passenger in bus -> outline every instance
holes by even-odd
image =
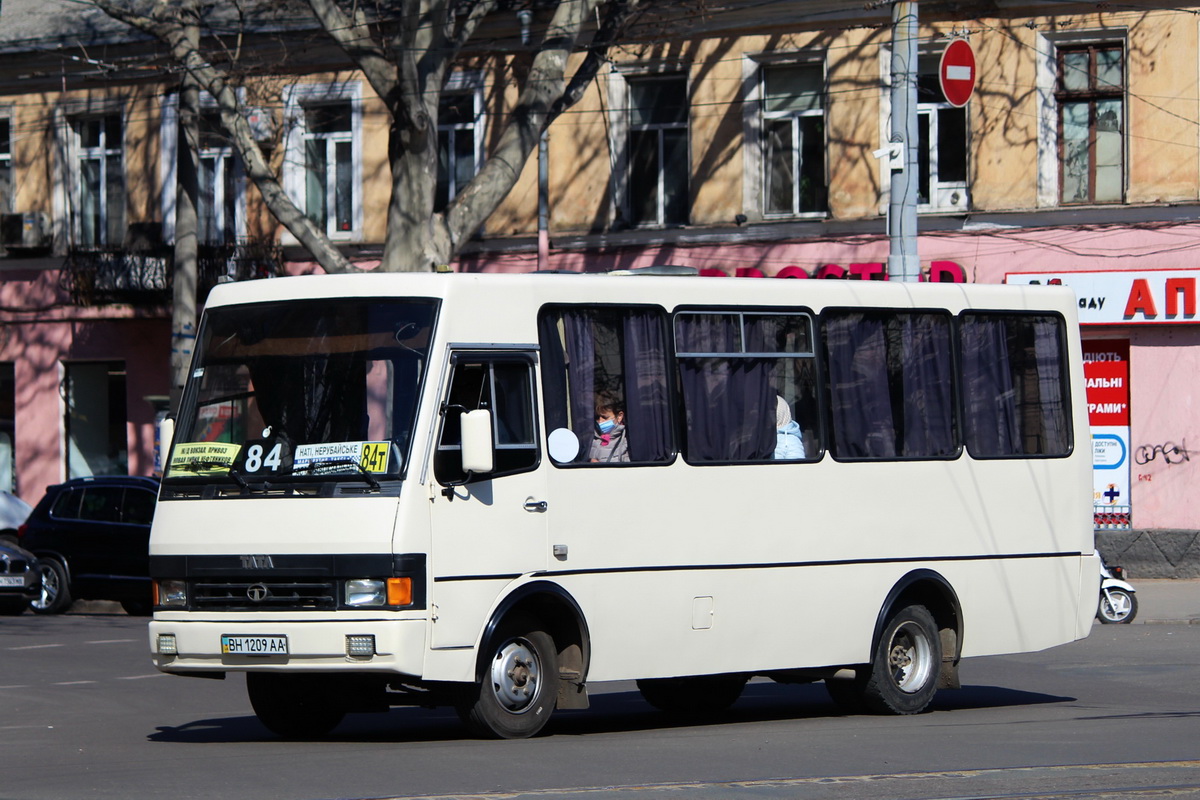
[[[589,461],[600,463],[616,463],[629,461],[628,445],[625,426],[625,414],[623,405],[613,394],[601,393],[596,400],[596,423],[589,455]]]
[[[781,396],[777,396],[776,443],[774,458],[778,460],[789,460],[802,459],[806,456],[799,425],[793,420],[790,407],[786,400]]]

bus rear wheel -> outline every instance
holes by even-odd
[[[246,674],[248,695],[253,709],[260,722],[272,732],[286,739],[305,739],[323,737],[331,731],[344,719],[346,710],[335,687],[319,676],[299,674],[250,672]]]
[[[480,682],[469,687],[457,708],[460,718],[474,734],[488,738],[518,739],[535,736],[547,723],[556,705],[559,679],[556,648],[553,639],[531,622],[517,620],[503,627],[494,642]]]
[[[928,610],[919,604],[903,608],[889,619],[874,653],[869,675],[863,684],[862,697],[866,708],[877,713],[905,715],[920,713],[928,707],[936,691],[942,657],[941,641],[936,623]]]
[[[646,701],[661,711],[679,714],[705,714],[723,711],[733,705],[741,695],[746,683],[746,677],[741,675],[716,675],[708,676],[637,680],[637,686]]]

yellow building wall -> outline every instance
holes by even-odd
[[[1039,119],[1038,58],[1047,38],[1108,34],[1127,43],[1126,158],[1128,204],[1194,202],[1200,197],[1200,26],[1193,14],[1148,5],[1099,13],[958,21],[927,20],[921,27],[922,44],[933,45],[954,29],[968,29],[979,67],[976,92],[968,107],[971,209],[987,212],[1038,208]],[[830,218],[844,220],[878,218],[887,176],[872,152],[880,146],[885,88],[882,71],[891,27],[831,27],[829,31],[730,36],[612,50],[615,64],[663,64],[688,71],[690,98],[691,226],[732,226],[739,214],[754,215],[745,196],[744,79],[747,56],[820,52],[827,72],[826,161]],[[143,84],[77,92],[0,97],[13,122],[14,210],[51,212],[57,151],[53,109],[86,98],[124,97],[128,223],[150,223],[161,220],[161,84]],[[613,224],[610,69],[607,65],[579,102],[556,120],[549,133],[551,233],[560,236],[605,230]],[[267,155],[278,174],[282,164],[282,91],[291,82],[359,81],[363,99],[362,177],[365,243],[379,243],[385,238],[391,184],[388,157],[389,117],[368,83],[355,72],[258,78],[247,85],[247,104],[275,110],[277,142]],[[486,223],[488,236],[532,236],[537,230],[537,151],[521,164],[515,188]],[[517,98],[515,75],[525,68],[523,55],[481,60],[467,66],[485,75],[486,141],[494,145]],[[268,214],[255,187],[247,185],[246,230],[252,238],[279,237],[280,227]],[[571,58],[572,72],[583,56]],[[1056,119],[1043,122],[1056,131]]]

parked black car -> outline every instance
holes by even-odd
[[[49,488],[17,533],[21,546],[35,554],[40,562],[44,590],[31,606],[36,613],[61,613],[76,599],[118,600],[127,613],[143,615],[151,613],[152,605],[148,550],[149,535],[158,489],[158,481],[151,478],[127,476],[75,478]]]
[[[38,560],[33,554],[19,547],[6,543],[0,543],[0,615],[17,615],[22,613],[31,603],[40,597],[42,584]]]

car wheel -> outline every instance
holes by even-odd
[[[40,568],[42,575],[42,590],[40,595],[32,601],[31,608],[35,613],[44,614],[55,614],[64,612],[71,604],[71,598],[66,569],[62,563],[52,558],[43,558],[40,562]]]
[[[325,736],[342,721],[346,712],[345,705],[329,679],[314,675],[251,672],[246,674],[248,695],[253,709],[260,722],[272,732],[286,739],[309,739]]]

